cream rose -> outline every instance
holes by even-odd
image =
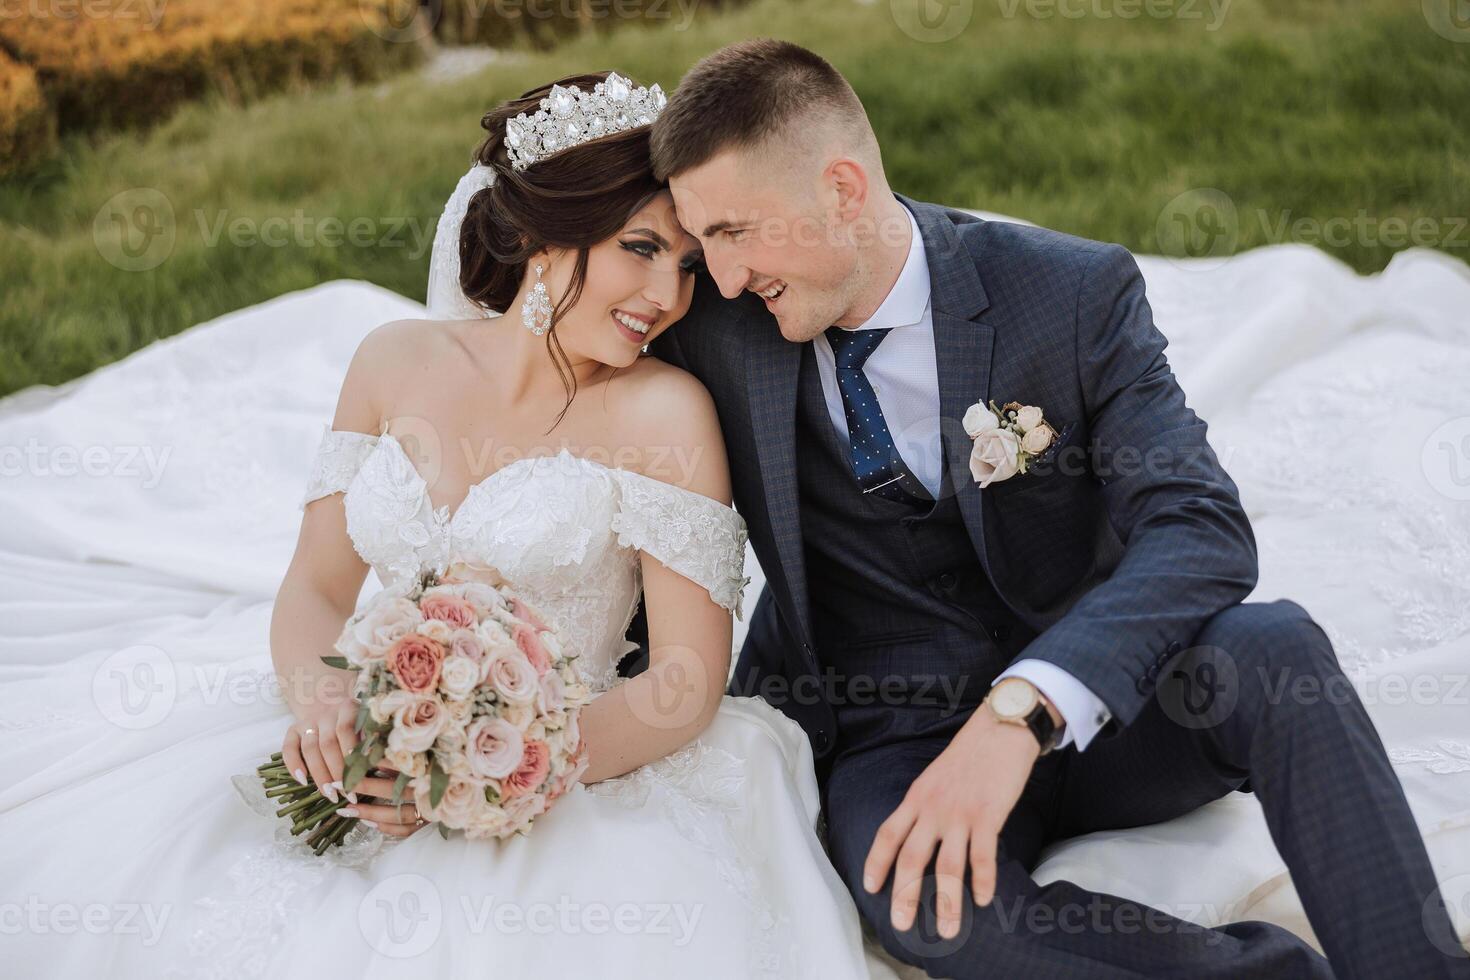
[[[481,670],[479,663],[469,657],[458,655],[451,655],[445,659],[439,682],[440,689],[447,698],[458,700],[465,700],[473,695],[479,683]]]
[[[416,788],[415,797],[416,807],[421,816],[426,819],[439,821],[451,828],[462,828],[469,824],[476,810],[483,800],[483,789],[478,783],[465,779],[451,777],[436,809],[429,806],[431,786],[423,785]]]
[[[982,489],[1016,475],[1019,467],[1018,455],[1020,444],[1014,433],[1006,429],[995,428],[976,437],[970,460],[971,475],[977,480]]]
[[[1055,432],[1049,425],[1041,424],[1026,432],[1020,444],[1022,449],[1026,452],[1035,455],[1042,453],[1050,446],[1055,436]]]
[[[429,638],[442,645],[447,646],[452,642],[455,627],[445,621],[436,619],[430,619],[419,624],[415,630],[418,634]]]
[[[371,602],[356,621],[349,620],[336,644],[336,649],[344,655],[350,663],[360,665],[383,660],[394,643],[415,629],[424,619],[414,603],[405,598],[382,593]]]
[[[498,718],[481,718],[472,723],[468,731],[468,741],[466,752],[471,770],[479,777],[501,779],[516,771],[520,764],[524,749],[524,740],[519,730],[505,720]]]
[[[1017,412],[1015,423],[1022,433],[1027,433],[1042,423],[1043,417],[1042,409],[1035,406],[1022,406]]]
[[[419,697],[397,709],[394,714],[394,724],[389,733],[388,746],[409,752],[423,752],[428,750],[448,722],[448,715],[437,697]]]
[[[538,676],[534,668],[520,653],[497,650],[490,653],[483,665],[483,678],[492,684],[499,695],[511,703],[527,704],[533,701],[539,692]]]
[[[536,710],[529,704],[510,704],[502,706],[501,717],[514,726],[524,734],[528,731],[536,717]]]
[[[977,403],[967,409],[962,421],[963,428],[972,439],[977,438],[981,433],[990,431],[999,427],[999,422],[994,413],[984,405]]]

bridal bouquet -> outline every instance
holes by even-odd
[[[436,822],[443,837],[456,828],[470,838],[504,838],[527,831],[534,819],[578,780],[588,764],[577,720],[590,695],[555,636],[530,606],[503,588],[429,573],[420,577],[409,590],[384,590],[348,621],[334,647],[340,655],[321,658],[331,666],[358,671],[353,697],[361,704],[355,723],[360,742],[346,757],[342,793],[349,792],[375,766],[397,771],[392,804],[412,796],[421,817]],[[317,855],[340,842],[357,819],[335,814],[341,803],[326,799],[314,785],[301,786],[288,772],[279,752],[257,770],[269,796],[283,804],[276,815],[293,821],[292,835],[304,834]]]

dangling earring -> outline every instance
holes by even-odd
[[[521,312],[524,325],[534,334],[538,336],[544,335],[551,326],[552,308],[545,284],[542,280],[543,266],[537,263],[536,268],[537,279],[532,289],[523,302]]]

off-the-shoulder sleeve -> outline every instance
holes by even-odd
[[[742,601],[744,588],[750,579],[743,574],[747,535],[746,521],[730,507],[708,497],[631,471],[617,471],[620,493],[612,524],[621,546],[635,548],[651,556],[669,568],[706,589],[715,602],[743,619]]]
[[[359,432],[336,430],[324,425],[324,431],[316,453],[304,496],[300,503],[301,509],[317,498],[346,490],[367,456],[377,443],[379,437]]]

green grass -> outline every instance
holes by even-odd
[[[1381,269],[1408,238],[1391,219],[1420,222],[1414,240],[1465,258],[1470,231],[1459,225],[1470,212],[1470,34],[1458,44],[1431,30],[1417,4],[1396,0],[1235,0],[1215,30],[1208,2],[1194,5],[1201,18],[1033,17],[1007,0],[975,0],[972,22],[953,40],[923,44],[899,28],[887,0],[761,0],[678,31],[669,22],[590,37],[545,53],[516,52],[477,75],[441,85],[408,75],[377,86],[290,93],[241,108],[217,103],[190,106],[149,131],[72,141],[45,171],[0,185],[0,392],[67,380],[199,321],[328,279],[359,277],[421,300],[434,222],[477,140],[481,113],[502,98],[570,71],[612,68],[670,87],[698,56],[728,41],[756,35],[781,36],[817,48],[849,77],[869,108],[893,187],[914,197],[1018,215],[1041,224],[1144,251],[1174,254],[1241,249],[1285,238],[1311,241],[1363,272]],[[104,205],[122,191],[134,242],[144,226],[173,232],[160,264],[142,272],[118,267],[118,233],[108,216],[93,230]],[[275,218],[281,245],[211,236],[221,218],[257,226]],[[329,220],[358,224],[359,240],[323,241]],[[1088,0],[1067,10],[1118,9],[1124,0]],[[172,222],[148,220],[160,194],[172,212]],[[1223,195],[1234,209],[1233,223],[1211,208]],[[1188,240],[1159,235],[1177,227],[1194,233]]]

